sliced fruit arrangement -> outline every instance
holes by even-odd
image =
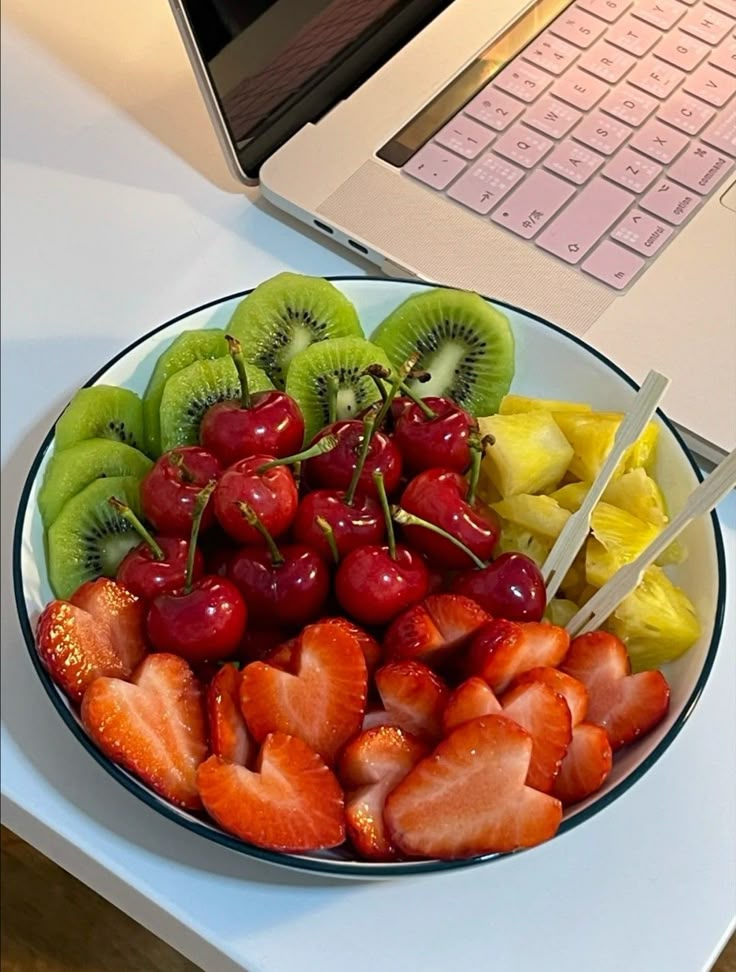
[[[658,666],[686,650],[699,636],[693,605],[657,565],[600,631],[571,641],[563,625],[586,599],[668,523],[664,499],[652,475],[657,426],[650,426],[628,453],[593,516],[590,538],[549,606],[539,567],[606,456],[622,416],[580,404],[509,395],[514,369],[514,339],[506,317],[477,295],[437,287],[406,300],[365,340],[352,304],[328,281],[281,273],[242,300],[226,330],[185,331],[159,356],[142,400],[130,390],[96,386],[79,391],[60,419],[39,497],[53,600],[41,614],[36,633],[39,656],[103,753],[175,806],[209,815],[224,830],[259,847],[291,853],[337,848],[360,860],[454,859],[533,846],[555,835],[565,809],[593,796],[610,776],[616,752],[655,728],[667,714],[670,690]]]

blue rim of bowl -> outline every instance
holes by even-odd
[[[39,467],[54,438],[55,423],[44,438],[29,471],[21,495],[14,529],[12,563],[15,602],[24,639],[33,665],[55,709],[85,749],[104,770],[150,808],[189,831],[250,857],[270,863],[314,874],[371,878],[422,874],[480,865],[532,850],[486,854],[452,861],[424,860],[381,864],[317,858],[270,851],[245,842],[192,816],[186,817],[106,757],[94,744],[74,717],[61,693],[42,664],[36,649],[34,633],[26,607],[23,585],[21,557],[23,527],[30,494]],[[609,792],[572,817],[563,820],[555,836],[559,836],[586,822],[614,801],[639,780],[670,746],[692,713],[704,689],[715,660],[725,607],[725,559],[722,535],[717,515],[714,510],[710,515],[715,540],[719,585],[713,633],[704,664],[694,688],[673,726],[647,757]],[[204,303],[180,314],[139,337],[102,366],[82,387],[91,386],[116,363],[136,347],[157,333],[194,314],[248,295],[255,287]],[[607,357],[557,325],[515,305],[486,297],[495,304],[532,319],[576,344],[596,357],[634,389],[639,387],[626,373]],[[414,279],[387,278],[369,275],[336,275],[323,278],[335,283],[374,281],[383,285],[402,284],[431,288],[437,285]],[[698,480],[703,480],[702,474],[678,431],[659,408],[656,413],[679,443]]]

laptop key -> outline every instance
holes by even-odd
[[[579,111],[549,95],[545,95],[529,107],[524,116],[524,123],[556,139],[562,138],[582,117]]]
[[[583,49],[590,47],[606,29],[606,25],[596,17],[590,15],[580,8],[573,5],[561,15],[550,25],[549,30],[557,36]]]
[[[715,109],[692,97],[682,92],[677,92],[674,96],[663,104],[657,114],[659,119],[691,135],[696,135],[715,115]]]
[[[633,280],[643,267],[646,261],[633,253],[616,244],[606,240],[598,246],[582,264],[583,271],[618,290],[624,289]]]
[[[633,15],[662,30],[668,30],[676,24],[686,13],[686,8],[676,0],[641,0],[633,10]]]
[[[650,120],[638,131],[634,135],[629,144],[635,149],[664,164],[671,162],[685,148],[689,141],[685,135],[656,120]]]
[[[492,131],[465,115],[460,114],[447,123],[434,137],[435,141],[465,158],[472,159],[478,156],[491,142],[496,137]]]
[[[658,102],[630,85],[624,84],[619,88],[615,88],[604,100],[600,106],[601,110],[632,126],[639,126],[648,118],[657,107]]]
[[[722,107],[736,91],[736,78],[706,63],[696,70],[685,82],[683,86],[684,90],[704,100],[715,107]]]
[[[638,202],[642,208],[674,225],[679,225],[697,208],[701,201],[701,197],[666,179],[662,179]]]
[[[704,60],[710,52],[709,46],[677,29],[671,33],[665,35],[655,49],[654,53],[657,57],[678,69],[685,71],[691,71]]]
[[[602,41],[584,53],[578,61],[578,66],[599,78],[612,84],[618,83],[636,62],[635,58],[620,49]]]
[[[683,153],[669,169],[668,176],[673,180],[702,195],[706,195],[715,188],[732,168],[734,164],[732,160],[701,143],[696,142],[691,144],[687,151]]]
[[[467,163],[461,158],[434,142],[430,142],[421,148],[403,167],[403,171],[434,189],[442,190],[465,168]]]
[[[536,240],[536,244],[541,248],[559,257],[569,264],[577,264],[629,207],[635,198],[632,194],[597,176],[577,195],[557,217],[552,220]]]
[[[571,65],[580,53],[577,48],[556,37],[548,31],[536,38],[522,53],[523,58],[537,66],[546,70],[555,75],[559,75]]]
[[[544,167],[563,176],[575,184],[580,185],[586,182],[604,162],[603,157],[570,139],[565,139],[543,162]]]
[[[597,112],[586,116],[572,133],[574,138],[599,151],[606,155],[610,155],[623,144],[631,133],[632,129],[610,117]]]
[[[525,168],[531,168],[545,156],[553,147],[552,141],[521,124],[516,124],[500,135],[494,146],[494,152],[499,154],[521,165]]]
[[[485,215],[509,192],[524,175],[523,170],[499,157],[489,153],[470,167],[447,191],[448,196],[478,213]]]
[[[662,36],[659,30],[635,18],[630,13],[612,26],[606,34],[606,38],[609,42],[638,57],[644,56]]]
[[[610,23],[618,19],[631,5],[634,0],[578,0],[577,6],[582,9],[597,16],[602,19]]]
[[[709,57],[709,63],[733,76],[736,76],[736,35],[726,39]]]
[[[604,82],[577,68],[573,68],[556,81],[551,90],[552,94],[581,110],[589,110],[609,91],[608,87]]]
[[[659,99],[667,98],[678,86],[682,82],[684,75],[680,70],[651,55],[647,55],[630,73],[626,79],[629,83]]]
[[[524,110],[524,105],[499,89],[489,85],[475,96],[464,108],[464,112],[496,131],[501,131],[508,127]]]
[[[707,6],[718,10],[736,19],[736,0],[705,0]]]
[[[725,113],[719,116],[712,122],[701,136],[702,140],[719,150],[732,156],[736,156],[736,104]]]
[[[500,204],[491,217],[492,221],[505,227],[524,239],[531,239],[559,210],[575,192],[574,187],[544,170],[536,170]]]
[[[662,173],[662,167],[644,156],[628,148],[622,148],[607,164],[602,171],[603,175],[627,189],[637,193],[643,192]]]
[[[537,97],[552,83],[553,79],[550,75],[539,70],[530,64],[520,62],[513,62],[498,74],[494,79],[494,84],[508,93],[526,103],[530,103]]]
[[[682,30],[711,45],[715,45],[725,38],[734,24],[733,20],[718,11],[706,8],[701,8],[689,12],[679,25]]]
[[[673,233],[672,227],[646,213],[637,209],[632,209],[610,234],[612,238],[632,248],[643,255],[648,256],[655,254]]]

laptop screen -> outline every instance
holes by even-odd
[[[304,124],[317,119],[354,89],[445,7],[452,0],[184,0],[183,6],[244,171],[254,177],[263,161]]]

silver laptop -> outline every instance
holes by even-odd
[[[384,273],[472,289],[548,318],[607,355],[639,381],[653,366],[673,379],[664,406],[697,454],[716,461],[736,446],[736,0],[483,0],[170,0],[175,16],[230,167],[244,183],[258,183],[269,201],[376,264]]]

